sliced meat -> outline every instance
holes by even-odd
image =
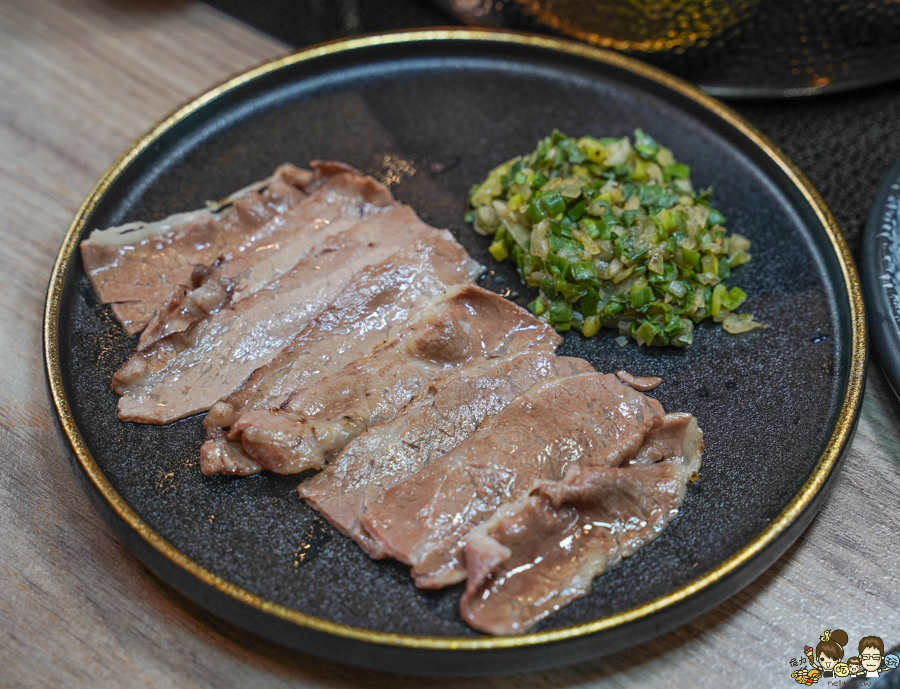
[[[86,272],[102,303],[114,304],[113,311],[130,335],[141,332],[157,309],[182,291],[192,289],[191,277],[196,265],[210,266],[220,258],[238,256],[271,244],[272,236],[282,233],[283,225],[278,219],[291,209],[303,203],[316,188],[335,175],[358,179],[359,196],[369,199],[376,205],[386,205],[392,200],[386,188],[373,180],[362,177],[347,165],[315,162],[316,171],[303,170],[289,164],[279,167],[271,177],[237,192],[212,208],[176,214],[154,223],[137,222],[94,232],[80,245]]]
[[[639,391],[644,392],[649,391],[654,389],[665,381],[659,377],[636,377],[624,370],[620,370],[615,374],[622,382]]]
[[[204,421],[209,436],[201,449],[201,469],[205,474],[222,473],[246,475],[258,472],[263,468],[245,453],[239,444],[227,440],[224,429],[232,426],[244,412],[281,406],[293,392],[313,384],[325,376],[337,372],[352,361],[369,353],[375,346],[395,337],[406,327],[409,317],[415,315],[450,286],[469,282],[479,268],[449,233],[444,231],[404,248],[380,264],[365,271],[326,309],[303,329],[279,355],[253,373],[242,386],[225,400],[214,405]]]
[[[131,306],[113,310],[130,336],[137,333],[145,326],[153,312],[148,307],[162,305],[179,286],[187,287],[195,265],[212,263],[230,247],[240,247],[267,220],[307,198],[306,188],[315,180],[315,173],[284,164],[273,176],[232,195],[232,203],[222,211],[206,209],[176,214],[153,223],[135,222],[102,230],[94,230],[80,246],[85,270],[102,303]]]
[[[368,267],[390,257],[398,248],[418,238],[436,235],[437,231],[421,222],[407,207],[396,207],[373,216],[366,222],[328,238],[315,256],[304,259],[289,272],[253,295],[194,324],[186,331],[160,340],[147,350],[135,354],[113,376],[113,387],[121,396],[117,413],[122,420],[162,424],[205,410],[237,388],[254,369],[272,360],[310,320],[318,314]]]
[[[309,196],[262,225],[240,246],[220,255],[211,266],[197,265],[192,272],[190,287],[178,286],[173,295],[155,314],[141,335],[138,347],[144,349],[157,340],[176,332],[184,331],[194,322],[229,304],[235,303],[261,289],[287,272],[300,261],[319,252],[328,237],[337,234],[371,218],[375,214],[390,209],[413,216],[413,211],[405,206],[401,212],[396,206],[388,189],[371,178],[362,176],[354,170],[329,167],[322,163],[315,163],[320,180],[306,188]],[[323,168],[331,174],[323,175]]]
[[[412,566],[411,574],[419,588],[438,588],[462,581],[466,576],[463,553],[464,539],[471,530],[489,518],[502,505],[526,497],[543,482],[561,480],[569,466],[588,463],[603,466],[618,466],[638,454],[648,433],[658,424],[663,411],[659,403],[624,385],[614,376],[593,373],[537,383],[484,423],[463,444],[381,495],[359,519],[362,527],[384,553]]]
[[[472,435],[486,419],[500,412],[517,397],[538,382],[594,371],[583,359],[553,356],[554,343],[544,342],[527,351],[514,353],[459,369],[435,383],[433,393],[408,407],[392,421],[372,428],[352,441],[317,475],[298,486],[298,492],[332,523],[355,540],[373,557],[385,556],[380,546],[360,528],[359,519],[370,505],[378,505],[382,495],[455,448]]]
[[[292,394],[282,408],[247,412],[233,425],[227,436],[229,440],[242,443],[244,451],[266,469],[284,474],[299,473],[311,468],[322,469],[327,455],[343,448],[348,442],[371,426],[389,421],[404,407],[425,395],[430,385],[452,369],[525,349],[543,341],[555,348],[562,340],[553,328],[503,297],[473,285],[464,285],[452,289],[419,315],[398,337],[315,384]]]
[[[661,424],[646,437],[644,450],[653,445],[660,458],[651,462],[633,461],[617,468],[590,464],[570,467],[563,480],[542,485],[537,493],[500,507],[491,518],[473,530],[465,539],[467,586],[459,606],[463,619],[477,630],[498,635],[521,634],[556,610],[589,592],[592,580],[610,566],[655,539],[677,513],[685,496],[686,484],[698,472],[703,447],[702,435],[693,416],[675,413],[661,418]]]
[[[110,305],[111,311],[128,335],[132,336],[142,331],[152,319],[156,312],[165,305],[166,301],[151,301],[136,302],[117,302]],[[173,288],[172,295],[176,292],[178,288]]]

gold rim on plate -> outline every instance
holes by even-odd
[[[866,360],[866,327],[860,281],[848,247],[830,211],[806,177],[766,137],[729,108],[680,79],[625,56],[566,40],[488,29],[455,28],[396,32],[321,44],[269,62],[222,83],[173,112],[133,143],[104,173],[78,211],[69,228],[52,271],[44,315],[44,356],[53,405],[80,467],[118,516],[156,551],[206,585],[251,608],[308,629],[358,641],[417,649],[440,650],[472,650],[516,648],[569,640],[634,622],[685,600],[741,568],[776,540],[801,514],[819,493],[850,439],[862,397]],[[740,550],[697,579],[647,603],[590,622],[554,630],[511,637],[439,637],[380,632],[327,621],[265,599],[231,583],[196,563],[155,532],[120,496],[94,460],[74,420],[63,385],[59,355],[58,326],[62,288],[66,272],[75,255],[85,223],[102,197],[127,167],[159,137],[215,99],[258,78],[288,66],[344,52],[382,46],[432,41],[475,41],[526,46],[578,56],[628,71],[667,87],[717,115],[765,152],[802,194],[826,232],[839,264],[849,299],[852,354],[846,391],[838,418],[828,444],[808,479],[787,506],[766,528]]]

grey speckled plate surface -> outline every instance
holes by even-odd
[[[622,57],[562,41],[480,31],[461,30],[397,35],[326,45],[265,66],[212,91],[159,125],[110,168],[74,221],[51,280],[44,327],[50,393],[78,475],[101,512],[130,548],[164,579],[220,616],[292,648],[369,667],[429,674],[474,674],[517,671],[574,662],[616,651],[674,628],[732,595],[770,565],[800,533],[821,505],[850,438],[860,402],[865,369],[865,330],[859,284],[845,245],[816,192],[754,130],[719,104],[673,78]],[[711,186],[731,229],[751,238],[754,259],[731,279],[750,295],[745,308],[770,328],[735,337],[705,324],[688,350],[618,347],[611,332],[588,341],[570,332],[560,353],[585,357],[600,370],[663,376],[667,382],[654,393],[668,410],[693,412],[704,429],[707,447],[699,480],[690,487],[681,514],[659,539],[595,581],[591,594],[553,615],[526,637],[497,639],[481,636],[465,626],[456,611],[461,587],[437,591],[416,591],[405,567],[392,561],[372,561],[296,496],[297,477],[202,478],[196,453],[204,435],[200,416],[159,428],[118,422],[110,376],[136,347],[97,300],[82,270],[76,242],[91,229],[193,209],[265,176],[280,162],[328,158],[346,161],[387,181],[399,199],[412,205],[428,223],[450,228],[475,257],[494,268],[483,284],[523,301],[530,298],[509,267],[494,265],[487,252],[489,240],[474,235],[463,222],[467,189],[496,164],[526,150],[555,127],[571,134],[626,135],[640,126],[691,166],[697,187]]]

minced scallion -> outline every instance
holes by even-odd
[[[539,290],[539,296],[528,305],[533,313],[562,331],[577,329],[588,338],[607,326],[617,328],[620,337],[629,336],[642,345],[687,345],[692,342],[694,325],[711,316],[730,334],[764,327],[749,315],[735,313],[748,296],[739,287],[724,287],[733,269],[750,260],[750,242],[739,234],[727,234],[724,215],[710,204],[711,189],[696,193],[691,183],[689,166],[676,162],[671,152],[638,128],[633,138],[570,138],[557,131],[540,141],[534,152],[503,163],[470,191],[468,220],[481,235],[494,235],[489,251],[497,261],[514,260],[525,283]]]

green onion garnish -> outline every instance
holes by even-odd
[[[488,251],[498,261],[513,259],[525,283],[541,292],[529,305],[532,312],[561,331],[578,328],[587,338],[610,326],[642,345],[686,346],[692,342],[694,325],[709,317],[721,323],[727,332],[738,333],[762,326],[749,315],[735,313],[748,296],[739,287],[726,288],[724,283],[735,269],[750,260],[748,239],[725,231],[725,216],[711,205],[712,189],[695,192],[690,179],[690,167],[676,161],[671,151],[638,128],[632,144],[629,138],[568,137],[557,131],[541,140],[533,152],[498,166],[470,192],[467,219],[478,233],[494,237]]]

